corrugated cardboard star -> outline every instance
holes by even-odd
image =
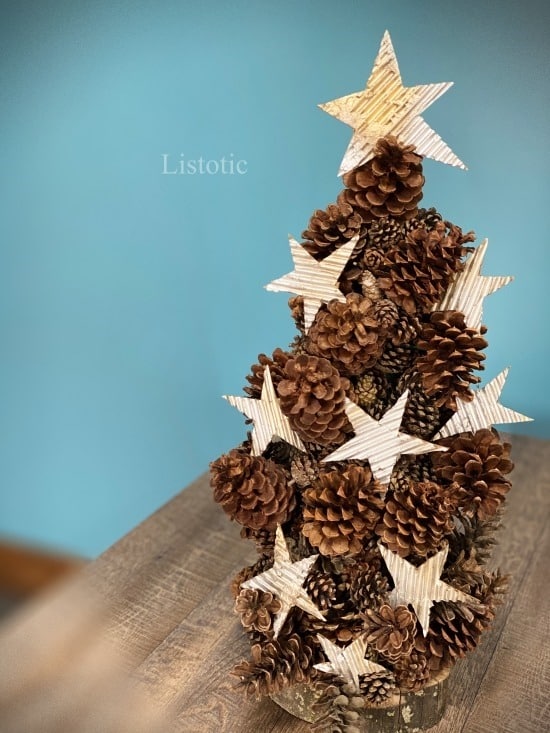
[[[389,671],[386,668],[365,658],[367,644],[365,635],[361,636],[345,647],[340,647],[318,633],[317,637],[329,662],[314,664],[315,668],[326,673],[337,675],[349,683],[359,692],[359,677],[362,675]]]

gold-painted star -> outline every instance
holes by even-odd
[[[290,248],[295,270],[271,282],[265,286],[267,290],[278,292],[288,292],[298,295],[302,295],[304,299],[304,315],[305,333],[309,330],[321,305],[334,299],[345,302],[345,296],[338,287],[338,278],[346,265],[359,239],[358,235],[319,262],[303,248],[293,237],[289,236]]]
[[[322,614],[309,597],[302,585],[319,555],[316,554],[293,563],[280,524],[277,528],[274,549],[274,563],[272,568],[240,584],[242,588],[255,589],[271,593],[277,597],[281,603],[281,610],[275,615],[274,628],[274,637],[277,637],[291,609],[296,606],[321,621],[326,621]]]
[[[391,408],[387,410],[380,420],[376,420],[350,400],[346,399],[345,410],[355,432],[355,436],[324,458],[325,462],[355,459],[368,460],[374,477],[383,485],[389,485],[394,465],[401,454],[419,455],[435,451],[444,451],[446,448],[399,431],[408,395],[407,389]]]
[[[455,310],[464,313],[466,325],[479,331],[482,320],[483,299],[513,281],[513,276],[481,276],[481,270],[488,245],[487,238],[471,254],[462,271],[457,274],[441,301],[432,308],[433,311]]]
[[[448,547],[446,547],[417,567],[379,543],[378,546],[393,580],[395,586],[390,595],[390,601],[393,607],[411,604],[420,623],[425,637],[428,633],[431,608],[436,601],[458,601],[479,607],[478,600],[440,580],[448,553]]]
[[[267,365],[264,371],[264,378],[260,399],[237,396],[223,396],[229,403],[253,421],[252,442],[252,455],[261,455],[272,439],[277,438],[286,442],[302,451],[306,450],[302,441],[296,432],[292,430],[287,416],[283,415],[273,384],[269,368]]]
[[[458,408],[454,415],[448,420],[435,437],[440,438],[448,437],[458,433],[470,431],[474,432],[486,428],[490,428],[495,424],[506,424],[533,421],[531,418],[502,405],[499,400],[509,369],[506,368],[482,388],[473,390],[474,397],[469,403],[462,400],[457,401]]]
[[[415,146],[417,154],[451,165],[466,168],[464,164],[441,138],[419,115],[452,86],[452,82],[435,83],[410,87],[403,86],[398,64],[389,33],[386,30],[365,90],[319,105],[325,111],[353,128],[353,136],[340,166],[339,176],[365,163],[373,157],[376,144],[379,139],[388,135],[394,135],[401,143]]]
[[[314,665],[315,668],[323,672],[336,675],[354,686],[355,690],[359,691],[359,677],[362,675],[389,671],[386,668],[365,658],[367,644],[365,635],[359,637],[345,647],[340,647],[318,633],[317,637],[329,661]]]

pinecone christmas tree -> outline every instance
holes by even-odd
[[[269,284],[268,289],[291,293],[289,307],[299,333],[287,351],[276,347],[271,357],[261,354],[248,377],[247,396],[226,398],[252,422],[249,440],[210,464],[214,498],[257,546],[258,563],[239,571],[232,585],[236,611],[251,642],[251,656],[234,670],[248,694],[293,695],[293,685],[309,685],[318,716],[317,730],[351,732],[361,730],[362,715],[401,698],[414,706],[415,698],[405,696],[442,681],[453,664],[476,646],[493,619],[504,579],[485,568],[509,487],[510,446],[502,442],[492,424],[529,419],[498,403],[506,372],[476,390],[487,344],[481,318],[483,298],[510,280],[479,275],[487,243],[472,248],[474,235],[445,220],[435,209],[421,209],[424,157],[464,168],[459,159],[418,115],[448,88],[446,84],[403,87],[389,35],[385,35],[366,90],[320,106],[353,127],[353,137],[340,168],[344,186],[335,204],[315,211],[303,233],[304,242],[290,241],[294,270]]]

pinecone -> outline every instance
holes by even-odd
[[[413,646],[416,628],[416,618],[405,605],[398,606],[394,609],[389,604],[385,604],[376,610],[370,609],[365,610],[367,642],[372,645],[376,651],[389,661],[394,663],[404,656],[408,656],[412,650]]]
[[[364,699],[360,691],[355,690],[354,686],[335,676],[331,676],[317,683],[317,689],[322,692],[313,704],[312,708],[317,717],[311,727],[312,733],[361,733],[358,725],[360,712],[364,707]]]
[[[248,539],[254,542],[257,550],[259,554],[263,554],[272,557],[275,539],[275,532],[264,528],[257,530],[246,527],[242,527],[240,533],[241,539]]]
[[[347,242],[357,235],[362,233],[363,224],[360,214],[356,212],[350,204],[340,201],[335,204],[330,204],[326,210],[316,210],[311,218],[307,229],[301,235],[306,241],[302,244],[308,253],[320,260],[325,258],[339,247]]]
[[[428,658],[425,652],[414,647],[410,655],[399,660],[394,667],[394,671],[399,688],[414,692],[420,691],[428,682],[431,674],[428,662]],[[417,637],[415,643],[419,641],[419,637]]]
[[[300,488],[304,488],[312,485],[319,475],[319,467],[317,463],[310,455],[303,453],[298,453],[293,459],[291,463],[291,475],[296,484]]]
[[[376,531],[386,546],[392,551],[405,558],[412,554],[418,557],[425,557],[441,548],[445,536],[452,532],[454,526],[452,516],[457,509],[457,501],[452,491],[432,482],[410,482],[407,490],[394,492],[393,497],[387,500],[382,522],[376,527]]]
[[[279,612],[281,608],[281,603],[272,593],[254,589],[242,589],[235,602],[235,611],[240,616],[242,625],[246,631],[257,631],[264,634],[272,629],[273,621],[273,616]]]
[[[362,270],[361,283],[361,291],[364,296],[369,298],[375,304],[382,296],[382,292],[378,286],[376,277],[368,270]]]
[[[275,388],[282,377],[287,360],[291,358],[291,354],[277,347],[270,358],[263,353],[258,355],[258,363],[251,366],[251,370],[252,374],[248,375],[246,378],[250,385],[244,387],[244,392],[256,399],[260,399],[264,380],[264,371],[266,366],[269,366],[271,378]]]
[[[308,349],[310,353],[329,359],[342,375],[358,375],[376,362],[382,350],[386,334],[373,313],[373,302],[368,298],[352,292],[346,298],[346,302],[332,300],[319,311],[308,335]]]
[[[434,207],[428,208],[430,209],[419,208],[417,214],[414,218],[409,220],[404,223],[403,228],[405,234],[412,230],[422,226],[428,230],[428,231],[434,228],[438,223],[443,221],[443,217],[438,213]]]
[[[367,705],[379,705],[385,703],[392,695],[396,690],[396,684],[395,675],[389,670],[385,672],[377,672],[367,675],[363,675],[360,679],[360,690]]]
[[[292,296],[288,301],[288,305],[290,309],[292,317],[298,330],[303,334],[305,333],[304,308],[304,298],[300,295]]]
[[[386,405],[391,396],[390,387],[383,375],[373,371],[368,371],[363,374],[355,381],[353,382],[355,401],[359,406],[365,409],[371,408],[376,402],[380,402]]]
[[[432,399],[425,394],[422,390],[417,387],[411,386],[401,424],[400,431],[404,433],[426,439],[432,437],[439,427],[441,418],[439,410]]]
[[[256,643],[251,646],[251,660],[239,663],[231,673],[239,678],[246,691],[247,695],[254,695],[258,700],[261,696],[277,692],[293,684],[309,681],[313,676],[312,664],[314,656],[315,642],[313,638],[309,636],[302,637],[295,633],[271,640],[264,644]]]
[[[472,370],[482,370],[485,357],[481,350],[487,347],[488,343],[482,336],[487,331],[483,325],[480,332],[467,326],[463,314],[457,311],[442,311],[431,314],[430,322],[424,325],[418,347],[426,352],[416,360],[416,367],[422,378],[422,384],[427,395],[434,397],[436,406],[457,410],[457,399],[470,402],[473,398],[473,393],[469,390],[470,385],[479,383],[480,378],[472,374]]]
[[[483,429],[474,433],[470,432],[444,439],[438,442],[448,447],[448,451],[437,455],[433,461],[437,475],[441,480],[458,483],[466,492],[463,508],[467,514],[476,516],[481,520],[485,520],[495,515],[512,485],[504,476],[512,471],[514,465],[510,459],[511,444],[501,443],[497,430]]]
[[[289,346],[289,351],[292,356],[298,356],[307,353],[305,346],[306,340],[303,335],[297,335],[293,340]]]
[[[385,259],[384,253],[380,250],[375,248],[366,248],[363,253],[362,260],[363,269],[371,272],[376,276],[378,275],[383,263]]]
[[[404,232],[404,228],[409,224],[391,217],[377,219],[371,223],[368,231],[367,246],[382,251],[387,250],[390,246],[401,240]],[[415,221],[414,219],[409,221]]]
[[[261,555],[253,565],[242,568],[232,580],[230,584],[231,593],[234,599],[238,597],[241,591],[241,585],[248,580],[260,574],[272,566],[272,558],[266,555]]]
[[[389,584],[385,575],[377,567],[362,566],[358,563],[354,566],[350,566],[347,572],[347,580],[349,587],[349,594],[352,601],[360,612],[364,612],[369,608],[378,607],[386,602],[389,589]]]
[[[482,521],[475,516],[470,517],[462,513],[459,521],[455,521],[455,529],[449,537],[449,560],[451,564],[457,561],[462,553],[465,558],[474,557],[480,564],[484,564],[489,560],[493,546],[496,544],[496,533],[502,522],[502,508],[500,508],[494,516]]]
[[[285,471],[276,464],[260,456],[253,456],[234,449],[210,464],[211,474],[211,484],[214,490],[214,498],[231,518],[244,526],[257,530],[266,529],[276,529],[277,524],[282,524],[288,519],[296,504],[295,496]]]
[[[417,317],[406,313],[402,309],[398,309],[398,317],[392,329],[391,336],[391,340],[394,345],[399,346],[403,344],[411,344],[417,340],[422,328],[422,325]]]
[[[376,301],[373,306],[373,314],[383,328],[389,331],[393,330],[399,319],[399,310],[395,303],[387,298],[383,298]]]
[[[359,553],[363,546],[363,541],[378,523],[385,503],[381,497],[382,488],[378,482],[373,479],[370,469],[352,465],[342,472],[337,470],[321,474],[312,488],[305,490],[303,515],[304,523],[302,531],[313,546],[318,548],[321,554],[329,556]]]
[[[414,146],[400,144],[394,136],[388,136],[378,141],[375,150],[375,157],[366,163],[345,174],[342,181],[346,187],[338,197],[339,202],[349,202],[366,222],[390,216],[395,219],[406,220],[415,216],[417,212],[417,205],[422,197],[422,187],[424,183],[422,172],[422,158],[414,152]]]
[[[305,585],[308,595],[319,609],[323,611],[331,607],[336,600],[337,594],[337,585],[332,575],[326,572],[314,572],[309,575]]]
[[[417,312],[428,312],[441,298],[447,289],[454,275],[465,267],[460,259],[470,250],[463,246],[466,241],[472,241],[473,235],[463,235],[460,228],[445,222],[437,222],[434,228],[429,230],[421,226],[409,232],[403,240],[388,250],[381,266],[385,273],[379,280],[379,284],[389,297],[410,314]]]
[[[398,346],[394,345],[391,341],[387,341],[383,350],[374,366],[375,369],[381,372],[389,374],[399,374],[410,368],[414,361],[415,355],[415,351],[411,345],[407,343]]]
[[[288,417],[291,426],[303,440],[315,442],[321,445],[338,445],[344,442],[346,434],[352,430],[351,426],[345,412],[346,391],[349,387],[348,379],[341,377],[338,371],[327,359],[304,354],[287,360],[277,390],[282,411]]]

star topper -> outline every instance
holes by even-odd
[[[318,311],[322,304],[334,299],[345,302],[345,296],[338,287],[338,279],[353,252],[360,236],[357,235],[321,261],[316,260],[301,244],[289,235],[290,248],[295,270],[271,282],[265,286],[267,290],[278,292],[290,292],[304,297],[304,318],[305,332],[307,333]]]
[[[479,331],[482,320],[482,310],[484,298],[513,281],[513,276],[484,276],[480,274],[489,241],[485,239],[471,254],[462,271],[457,274],[441,301],[433,307],[432,311],[454,310],[464,313],[466,325]]]
[[[274,549],[274,563],[272,568],[242,583],[240,587],[248,589],[256,589],[274,594],[281,601],[281,610],[276,614],[273,630],[276,639],[292,607],[297,606],[321,621],[325,621],[324,617],[309,597],[302,585],[319,555],[316,554],[293,563],[280,524],[277,528]]]
[[[466,168],[464,164],[419,115],[452,86],[452,81],[407,87],[403,86],[398,64],[389,33],[385,31],[366,89],[319,105],[325,111],[353,128],[354,132],[340,167],[339,176],[369,161],[374,155],[374,149],[378,140],[388,135],[394,135],[401,143],[415,146],[417,154],[451,165]]]
[[[479,601],[471,596],[449,585],[440,579],[443,571],[448,552],[448,546],[446,547],[417,567],[379,543],[378,546],[396,587],[390,592],[390,601],[394,608],[399,605],[412,605],[422,628],[424,636],[428,634],[431,608],[436,601],[459,601],[479,607]]]
[[[375,479],[385,486],[389,484],[394,465],[401,454],[409,454],[418,455],[436,451],[444,451],[448,448],[399,432],[399,430],[409,393],[406,389],[393,406],[389,408],[379,421],[374,419],[361,408],[346,397],[345,410],[355,432],[355,436],[324,458],[325,462],[354,459],[368,460]]]
[[[473,390],[474,397],[469,403],[462,400],[457,401],[458,409],[437,434],[435,438],[442,438],[469,431],[475,432],[484,428],[490,428],[495,424],[505,424],[532,421],[531,418],[502,405],[499,400],[509,369],[508,367],[482,388]]]
[[[359,691],[359,675],[370,674],[389,671],[386,668],[365,658],[367,644],[365,635],[360,636],[347,646],[343,648],[338,646],[318,633],[317,637],[329,662],[314,664],[315,668],[323,672],[336,675],[353,685],[356,691]]]
[[[278,438],[305,452],[305,447],[299,436],[292,430],[288,419],[282,412],[273,384],[269,368],[267,365],[264,370],[264,378],[260,399],[237,396],[223,396],[229,403],[253,421],[254,425],[252,433],[252,455],[261,455],[273,438]]]

